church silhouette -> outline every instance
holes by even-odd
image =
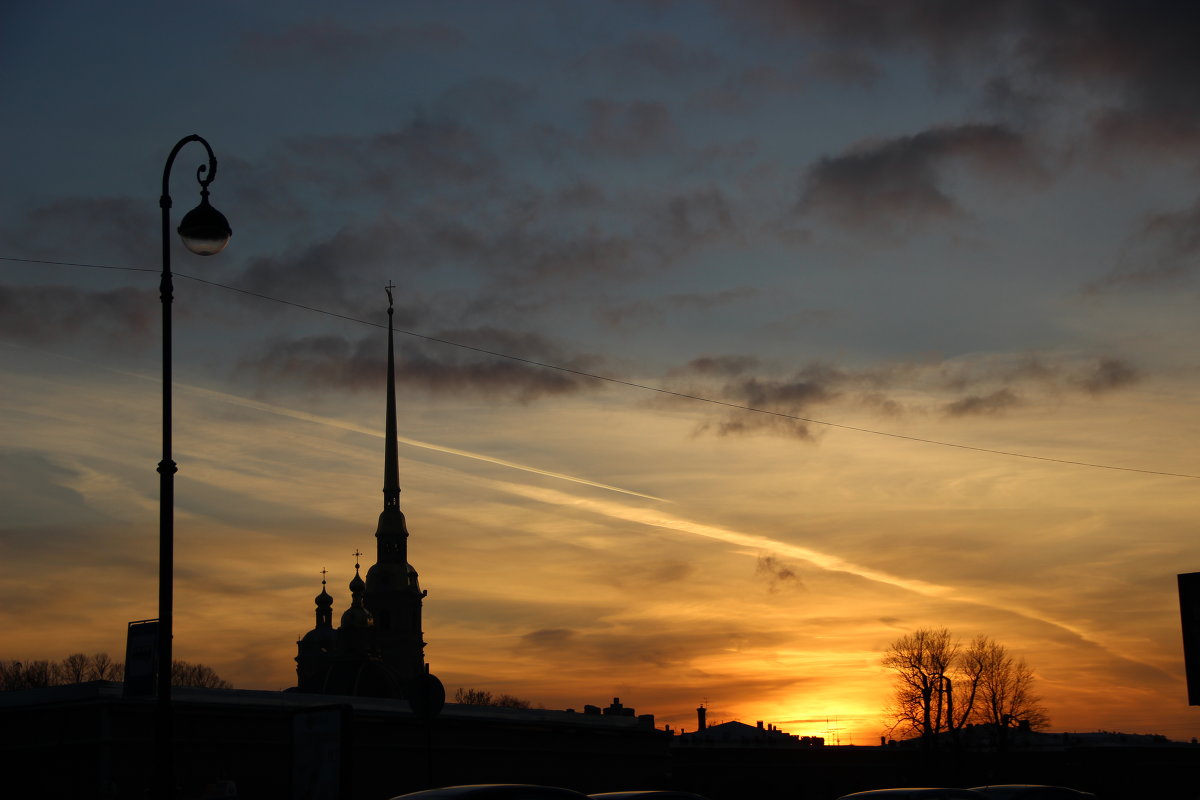
[[[408,563],[407,544],[409,534],[404,513],[400,510],[392,292],[389,284],[387,374],[383,506],[375,535],[377,542],[377,561],[368,569],[365,582],[359,573],[361,553],[356,552],[355,575],[349,584],[351,604],[341,615],[339,626],[333,629],[333,599],[327,592],[323,569],[322,590],[316,597],[316,625],[297,642],[297,692],[408,699],[415,710],[436,713],[444,701],[444,690],[425,665],[421,607],[427,592],[420,589],[417,571]]]

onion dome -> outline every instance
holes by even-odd
[[[334,602],[332,597],[326,590],[326,582],[323,576],[322,585],[322,589],[319,595],[315,597],[314,601],[318,608],[331,608]]]
[[[370,613],[363,604],[363,592],[365,588],[365,583],[359,574],[360,564],[356,561],[354,578],[350,581],[349,586],[352,596],[351,606],[344,612],[341,618],[341,628],[367,628],[373,626],[373,620]],[[362,554],[355,552],[356,559]]]
[[[320,594],[315,597],[316,611],[316,627],[304,635],[300,641],[302,655],[307,651],[318,650],[324,652],[331,652],[336,642],[335,632],[332,627],[332,610],[333,598],[326,592],[325,570],[322,570],[322,589]]]

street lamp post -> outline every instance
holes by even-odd
[[[173,743],[171,696],[173,594],[173,531],[174,475],[177,469],[172,457],[172,337],[171,314],[173,290],[170,262],[169,216],[172,203],[169,192],[169,177],[175,158],[183,147],[193,141],[201,143],[207,151],[208,163],[198,166],[197,179],[201,188],[201,203],[185,215],[177,230],[187,248],[198,255],[212,255],[223,250],[232,234],[226,218],[208,203],[208,186],[216,176],[217,160],[208,142],[196,134],[181,139],[172,149],[164,167],[160,200],[162,228],[162,270],[160,293],[163,311],[162,338],[162,434],[163,456],[157,468],[160,475],[159,596],[157,691],[154,762],[155,794],[160,800],[167,800],[174,796]]]

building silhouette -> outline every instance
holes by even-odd
[[[408,561],[407,544],[409,534],[404,513],[400,510],[394,355],[393,306],[389,287],[387,368],[383,505],[375,534],[377,545],[376,563],[369,568],[364,582],[356,559],[354,578],[350,581],[351,603],[341,616],[339,627],[333,629],[333,598],[327,593],[323,570],[322,590],[316,597],[316,625],[297,642],[297,692],[420,700],[440,688],[425,666],[421,608],[427,592],[419,587],[418,574]]]

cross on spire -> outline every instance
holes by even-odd
[[[321,571],[322,577],[322,584],[325,585],[326,583],[326,577],[327,571],[324,567]]]
[[[395,284],[390,280],[386,286],[385,285],[385,290],[389,299],[389,314],[391,310],[394,303],[393,300],[392,289],[396,288]]]

